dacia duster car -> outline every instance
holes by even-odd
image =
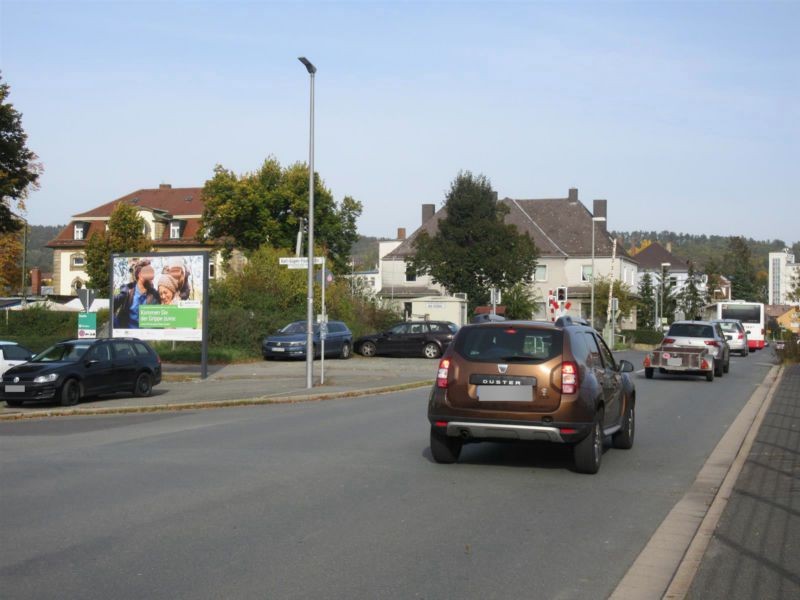
[[[440,362],[436,380],[429,397],[430,447],[434,460],[442,464],[458,461],[463,444],[485,441],[541,440],[572,445],[576,471],[595,474],[600,468],[605,436],[611,436],[615,448],[630,449],[634,443],[636,387],[628,374],[634,370],[633,364],[625,360],[616,361],[606,345],[593,329],[582,322],[563,316],[555,322],[513,321],[468,325],[461,328]]]

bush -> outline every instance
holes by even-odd
[[[0,320],[0,338],[18,343],[29,348],[33,351],[39,352],[58,341],[69,338],[74,338],[77,333],[77,313],[69,312],[52,311],[40,306],[36,306],[25,310],[13,311],[7,310]]]
[[[654,345],[660,343],[663,338],[663,333],[649,329],[640,329],[638,330],[629,330],[623,331],[627,338],[634,343],[645,344],[650,344]]]

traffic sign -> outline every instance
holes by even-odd
[[[308,268],[308,257],[279,257],[279,265],[286,266],[291,269],[304,269]],[[322,265],[324,258],[316,255],[313,260],[314,265]]]
[[[82,288],[78,290],[78,296],[83,307],[85,311],[88,311],[95,297],[95,290],[88,288]]]

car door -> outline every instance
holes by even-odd
[[[133,388],[137,368],[137,364],[135,352],[130,343],[122,340],[116,340],[111,343],[112,349],[112,360],[114,376],[114,382],[113,391],[123,391]]]
[[[617,424],[620,422],[622,416],[621,412],[622,408],[621,396],[622,390],[622,376],[618,369],[613,355],[603,340],[595,334],[592,334],[596,341],[603,364],[603,379],[602,384],[604,392],[605,404],[605,427]]]
[[[326,355],[337,355],[341,352],[342,342],[344,338],[342,333],[343,327],[340,323],[334,322],[328,322],[327,335],[325,341]]]
[[[0,346],[0,375],[10,368],[24,363],[28,361],[32,353],[27,349],[21,346],[14,344],[5,344]]]
[[[403,353],[404,344],[407,343],[405,339],[408,331],[408,324],[402,323],[393,327],[379,338],[377,345],[379,354],[399,354]]]
[[[428,336],[428,327],[426,323],[408,323],[408,330],[403,343],[403,353],[409,355],[422,356],[423,347]]]
[[[115,374],[111,357],[111,352],[110,345],[105,342],[100,342],[93,345],[82,359],[84,372],[83,380],[84,390],[87,395],[94,395],[108,392],[113,390]]]

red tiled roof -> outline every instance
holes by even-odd
[[[74,219],[78,220],[91,217],[109,217],[118,203],[123,202],[139,207],[163,211],[171,215],[201,215],[203,210],[202,188],[174,188],[165,186],[155,189],[141,189],[86,212],[74,215]]]

